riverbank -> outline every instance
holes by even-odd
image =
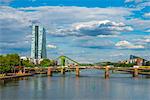
[[[13,79],[15,78],[26,77],[34,75],[30,73],[26,73],[24,74],[15,74],[12,76],[6,76],[1,74],[0,76],[0,80]]]

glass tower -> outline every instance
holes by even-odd
[[[45,29],[41,26],[37,25],[33,25],[32,28],[32,37],[31,52],[31,58],[33,59],[34,63],[37,63],[35,64],[39,63],[40,60],[44,58],[47,58],[46,49],[46,34]]]

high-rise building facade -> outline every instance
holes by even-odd
[[[35,64],[39,63],[40,60],[44,58],[47,58],[46,49],[46,34],[45,29],[41,26],[37,25],[33,25],[32,28],[32,37],[31,52],[31,58],[33,59],[34,63],[37,63]]]

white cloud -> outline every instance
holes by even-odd
[[[149,43],[150,43],[150,38],[149,40],[148,38],[144,40],[144,42]]]
[[[99,35],[96,37],[103,38],[111,38],[120,37],[117,35]]]
[[[145,2],[138,4],[137,7],[141,8],[150,7],[150,1],[149,0],[145,0]]]
[[[148,36],[143,37],[145,38],[139,39],[137,40],[138,42],[143,43],[150,43],[150,35]]]
[[[118,7],[118,8],[96,8],[76,7],[64,7],[54,6],[56,7],[48,6],[34,7],[18,8],[14,8],[6,6],[1,6],[0,9],[0,15],[1,33],[3,33],[3,31],[8,30],[9,32],[9,34],[16,33],[20,33],[20,35],[25,33],[29,33],[31,32],[31,28],[29,28],[32,24],[34,22],[38,22],[45,26],[49,33],[55,35],[62,35],[60,36],[69,35],[78,35],[78,33],[73,33],[71,32],[65,33],[64,29],[65,30],[67,30],[67,28],[75,24],[75,23],[84,22],[89,22],[92,20],[98,21],[102,20],[106,20],[106,19],[111,21],[110,23],[115,21],[115,23],[120,23],[121,21],[126,22],[124,17],[132,14],[131,9]],[[120,28],[119,26],[117,30],[121,29]],[[116,30],[114,33],[115,34]]]
[[[141,9],[141,10],[146,7],[150,7],[150,0],[125,0],[125,3],[127,7],[132,8]]]
[[[47,42],[48,40],[51,45],[51,43],[56,45],[60,47],[61,45],[61,50],[62,52],[66,51],[67,53],[69,52],[72,57],[76,56],[76,55],[80,56],[82,53],[78,51],[82,51],[83,47],[76,46],[78,47],[73,48],[70,52],[70,48],[72,48],[72,45],[76,43],[78,41],[70,41],[76,38],[88,38],[88,40],[90,40],[94,38],[96,38],[102,41],[90,43],[88,41],[87,46],[89,47],[93,47],[93,48],[84,48],[85,52],[87,53],[83,54],[82,59],[87,57],[91,57],[92,58],[97,57],[98,53],[100,57],[104,55],[109,55],[111,51],[113,55],[115,50],[110,50],[104,54],[104,50],[96,49],[93,50],[94,47],[97,48],[102,48],[106,46],[111,47],[111,43],[107,45],[107,40],[105,40],[104,46],[103,43],[103,38],[98,38],[99,37],[106,37],[106,34],[105,36],[100,34],[93,36],[88,36],[78,37],[70,36],[71,35],[75,34],[71,32],[67,33],[61,31],[67,30],[71,27],[75,28],[74,24],[84,24],[79,22],[82,22],[87,23],[93,21],[97,22],[102,21],[109,20],[111,24],[113,22],[117,23],[117,24],[121,22],[124,23],[125,27],[128,25],[133,27],[141,31],[149,28],[149,22],[148,20],[142,21],[144,20],[139,19],[133,20],[129,20],[125,17],[130,17],[135,9],[131,8],[114,7],[110,8],[97,8],[75,7],[69,7],[71,6],[66,7],[52,6],[36,7],[18,8],[14,8],[6,6],[1,6],[0,9],[0,37],[1,43],[6,45],[3,45],[4,48],[8,48],[7,44],[4,42],[10,42],[16,40],[16,43],[13,44],[22,50],[18,53],[22,53],[27,52],[21,49],[22,47],[27,48],[29,53],[30,49],[30,43],[26,44],[21,44],[21,43],[26,41],[26,39],[29,40],[31,39],[30,36],[32,30],[31,28],[32,22],[38,22],[46,27],[46,30],[48,30],[50,34],[55,35],[59,34],[66,35],[70,35],[68,36],[70,37],[54,37],[50,35],[47,34]],[[118,31],[119,29],[119,33],[121,32],[119,26],[113,25],[114,29]],[[12,44],[9,49],[9,53],[14,50]],[[131,37],[131,35],[129,35],[125,37],[133,39],[135,37]],[[115,36],[119,36],[117,35],[107,35],[107,37]],[[54,41],[62,42],[66,42],[64,43],[54,43]],[[137,53],[142,52],[146,53],[144,49],[143,51],[137,51]],[[55,58],[56,56],[53,51],[52,53],[48,52],[51,53]],[[80,44],[84,43],[81,41],[85,41],[87,40],[81,40]],[[127,31],[124,35],[129,34]],[[111,26],[110,30],[113,30],[112,26]],[[124,51],[125,54],[127,54],[127,51]],[[75,33],[77,34],[82,34],[77,32]],[[21,46],[17,44],[20,42]],[[71,53],[75,51],[75,54]],[[106,56],[106,59],[108,59],[108,56]],[[139,20],[142,22],[140,24]],[[112,42],[113,46],[115,45]],[[58,50],[56,49],[52,49],[53,50]],[[124,28],[123,31],[125,31]],[[5,50],[2,51],[5,52]],[[121,29],[122,31],[122,26]]]
[[[126,22],[129,26],[130,25],[135,29],[133,30],[137,30],[144,31],[145,29],[149,29],[150,27],[150,20],[146,20],[135,18],[134,19],[126,20]]]
[[[125,0],[125,3],[133,2],[138,3],[146,1],[147,0]]]
[[[7,5],[13,1],[15,0],[0,0],[0,5],[3,4],[3,5]]]
[[[150,29],[149,29],[144,32],[150,32]]]
[[[150,18],[150,11],[149,13],[145,13],[144,16],[144,17],[149,18]]]
[[[146,48],[142,45],[136,45],[129,42],[125,40],[124,41],[120,41],[115,44],[115,46],[117,46],[118,48],[125,49],[123,48],[130,49],[141,49]]]
[[[57,48],[57,46],[50,44],[48,44],[47,47],[50,48]]]
[[[81,35],[93,36],[108,35],[117,35],[121,33],[122,32],[132,31],[133,30],[132,27],[128,26],[121,22],[119,22],[119,23],[107,20],[103,20],[99,21],[95,21],[85,22],[76,23],[72,25],[72,29],[68,31],[70,32],[72,31],[73,32],[78,32],[74,34],[79,35],[83,36]],[[67,31],[63,31],[66,32],[67,32]]]

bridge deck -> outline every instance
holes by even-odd
[[[133,73],[136,68],[137,70],[137,68],[129,67],[131,68],[127,67],[112,67],[108,68],[109,70],[120,71],[126,72]],[[89,69],[90,69],[105,70],[106,68],[107,67],[97,66],[77,66],[80,70]],[[139,74],[146,75],[150,75],[150,68],[138,68],[138,75]],[[64,68],[66,70],[76,70],[76,67],[50,67],[52,68],[52,71],[57,71],[55,72],[60,71],[61,71],[62,68]],[[33,70],[42,71],[46,70],[46,72],[48,68],[25,68],[25,70]]]

